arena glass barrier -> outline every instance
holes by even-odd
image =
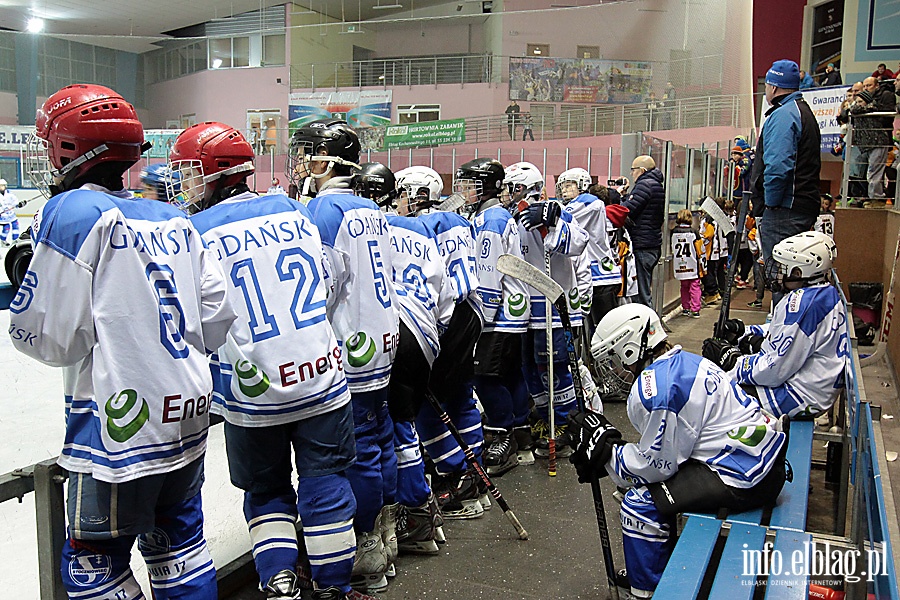
[[[849,125],[843,140],[836,146],[842,150],[838,154],[843,157],[843,165],[841,185],[842,206],[861,206],[877,208],[892,205],[900,205],[900,188],[897,184],[898,174],[896,152],[896,146],[900,141],[900,130],[895,130],[894,123],[897,113],[891,112],[874,112],[854,115],[849,114]],[[890,157],[892,150],[895,154],[893,161]]]

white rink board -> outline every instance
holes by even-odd
[[[64,407],[61,371],[28,358],[14,349],[8,335],[2,334],[0,338],[0,453],[0,473],[5,473],[58,455],[64,438]],[[226,462],[223,426],[216,426],[210,430],[203,495],[204,512],[206,516],[205,531],[215,564],[220,567],[248,551],[250,543],[242,511],[242,494],[230,484]],[[0,504],[0,581],[3,589],[2,597],[20,600],[38,600],[37,541],[35,535],[34,494],[27,494],[21,504],[15,501]],[[143,563],[135,548],[132,564],[148,598],[150,591]],[[0,327],[8,331],[10,312],[0,310]]]

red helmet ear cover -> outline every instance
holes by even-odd
[[[170,161],[196,160],[201,162],[204,176],[209,176],[224,170],[253,161],[254,155],[252,148],[241,133],[232,127],[218,122],[205,122],[189,126],[177,139],[170,152]],[[249,175],[250,170],[225,177],[224,185],[233,185]]]
[[[70,162],[105,143],[108,149],[78,166],[79,175],[101,162],[120,161],[132,164],[139,160],[144,139],[144,132],[134,107],[113,90],[102,86],[90,84],[78,84],[65,87],[49,97],[36,114],[36,135],[47,141],[49,159],[54,169],[60,169]]]

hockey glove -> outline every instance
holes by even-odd
[[[561,208],[558,203],[548,201],[546,202],[537,202],[532,204],[521,213],[521,217],[522,223],[527,230],[532,230],[541,226],[552,227],[556,225],[559,220],[561,213]]]
[[[764,340],[764,336],[755,335],[751,334],[744,337],[739,341],[738,346],[742,354],[755,354],[759,353],[762,344]]]
[[[730,371],[735,365],[742,353],[737,347],[722,340],[712,338],[708,338],[703,342],[702,351],[702,356],[715,363],[726,371]]]
[[[713,336],[714,338],[726,341],[731,344],[736,344],[739,339],[744,335],[746,329],[744,323],[739,319],[727,319],[720,330],[718,323],[714,324],[714,329]]]
[[[625,443],[622,439],[621,433],[607,420],[603,414],[587,411],[574,411],[568,415],[568,430],[575,447],[575,451],[569,459],[576,469],[579,483],[586,483],[590,481],[592,476],[602,478],[608,475],[605,465],[609,460],[616,445]]]

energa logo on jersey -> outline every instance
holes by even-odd
[[[516,293],[509,296],[508,301],[508,306],[509,314],[513,317],[521,317],[527,311],[527,302],[525,294],[521,293]]]
[[[255,398],[263,394],[270,386],[270,381],[268,375],[262,370],[247,360],[240,360],[235,364],[234,369],[236,376],[237,374],[239,389],[244,395],[251,398]]]
[[[352,336],[346,343],[348,353],[347,360],[350,365],[357,368],[362,367],[369,363],[376,353],[376,344],[372,337],[361,331]]]
[[[745,445],[751,447],[755,447],[766,438],[767,428],[765,425],[756,425],[754,426],[742,426],[732,430],[727,433],[728,437]]]
[[[105,581],[111,575],[111,562],[108,556],[100,554],[78,554],[71,559],[68,568],[71,580],[80,586],[94,586]]]
[[[150,415],[149,404],[141,397],[139,406],[137,392],[133,389],[126,389],[109,397],[105,404],[104,410],[107,416],[106,426],[109,437],[119,443],[124,443],[134,436],[148,420]]]

